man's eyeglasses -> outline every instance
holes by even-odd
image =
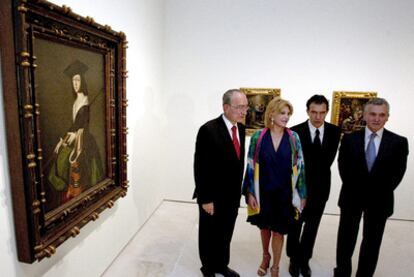
[[[235,106],[231,105],[231,107],[239,111],[246,111],[250,108],[249,107],[248,105],[239,105]]]

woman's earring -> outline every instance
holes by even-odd
[[[274,125],[274,120],[275,119],[271,118],[271,124]]]

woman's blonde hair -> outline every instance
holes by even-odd
[[[271,126],[272,114],[277,113],[281,113],[281,112],[284,107],[288,107],[289,111],[289,115],[293,115],[293,107],[291,103],[290,102],[279,97],[274,97],[268,104],[266,108],[265,115],[265,127],[270,128]]]

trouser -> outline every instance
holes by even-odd
[[[208,215],[199,204],[199,253],[202,266],[201,271],[204,273],[213,273],[226,269],[229,263],[230,257],[230,245],[236,220],[238,213],[238,207],[229,207],[215,204],[215,210],[213,215]]]
[[[305,208],[302,215],[298,221],[292,227],[288,234],[287,239],[286,248],[287,254],[290,258],[292,263],[303,264],[307,264],[312,256],[318,230],[321,220],[325,206],[326,202],[323,202],[318,205],[314,205],[309,208]]]
[[[335,277],[347,277],[351,276],[352,270],[352,257],[355,247],[357,239],[361,217],[363,216],[363,224],[362,241],[361,243],[356,277],[370,277],[374,275],[378,259],[387,217],[383,215],[378,215],[376,211],[364,211],[356,209],[341,209],[340,220],[337,241],[337,254],[336,258],[337,266],[335,270]]]

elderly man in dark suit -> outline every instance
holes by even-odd
[[[338,158],[339,171],[342,181],[342,186],[338,204],[341,211],[337,242],[337,253],[336,260],[337,266],[333,272],[336,277],[351,276],[352,270],[352,256],[356,243],[361,218],[363,214],[363,231],[356,277],[370,277],[374,275],[379,255],[383,235],[387,219],[393,213],[394,199],[394,191],[401,181],[406,170],[408,152],[408,142],[406,138],[391,132],[384,128],[389,116],[389,103],[383,98],[374,98],[367,102],[364,108],[364,119],[367,124],[366,128],[343,137]]]
[[[246,96],[240,90],[234,89],[223,93],[223,114],[217,118],[207,122],[198,130],[194,160],[195,191],[194,195],[199,205],[199,253],[202,265],[201,270],[204,276],[215,276],[215,273],[219,273],[226,277],[238,277],[238,273],[228,267],[230,256],[230,245],[241,197],[241,186],[244,168],[245,138],[245,127],[242,123],[248,108],[248,102]]]
[[[305,167],[307,190],[308,194],[307,203],[299,220],[292,228],[287,237],[287,254],[290,258],[289,272],[294,277],[298,277],[300,272],[305,277],[311,277],[311,270],[309,266],[309,260],[311,259],[318,230],[325,206],[329,196],[331,181],[331,171],[330,169],[336,155],[341,135],[340,128],[324,121],[329,109],[329,104],[327,99],[322,95],[313,95],[306,104],[309,120],[290,128],[294,131],[298,133],[302,145],[305,162]]]

